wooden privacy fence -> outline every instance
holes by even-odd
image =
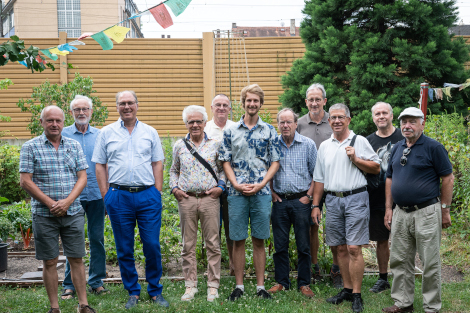
[[[29,98],[32,92],[32,87],[38,86],[47,79],[52,83],[65,83],[72,80],[76,71],[85,77],[89,76],[93,78],[95,90],[103,103],[107,105],[110,112],[106,125],[119,119],[115,104],[115,92],[129,89],[135,91],[139,100],[138,119],[155,127],[161,136],[182,136],[186,133],[181,114],[184,107],[191,104],[205,106],[209,114],[211,101],[216,92],[214,34],[205,32],[202,39],[127,39],[120,44],[115,44],[112,50],[104,51],[93,39],[84,39],[86,44],[67,56],[61,56],[54,63],[56,71],[46,70],[42,73],[33,73],[22,65],[12,62],[0,68],[0,79],[9,78],[15,83],[6,90],[0,90],[0,114],[12,117],[10,122],[0,122],[0,130],[10,130],[10,138],[26,139],[32,137],[26,127],[30,118],[30,114],[21,112],[16,103],[21,98]],[[259,37],[255,38],[245,38],[246,58],[251,83],[258,83],[265,91],[265,106],[272,114],[274,119],[279,106],[278,97],[283,91],[279,80],[290,68],[294,60],[303,56],[305,49],[300,37]],[[61,33],[61,37],[56,39],[34,39],[22,38],[26,44],[46,48],[71,41],[65,37],[65,33]],[[232,98],[238,100],[240,95],[240,86],[237,91],[232,89]],[[71,63],[76,69],[67,69],[66,63]],[[217,91],[228,93],[225,87],[220,87]],[[219,79],[227,80],[223,73]],[[0,43],[7,41],[1,37]]]

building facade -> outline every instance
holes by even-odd
[[[67,37],[72,38],[79,37],[82,33],[89,32],[95,33],[103,30],[138,13],[138,9],[135,3],[131,0],[101,0],[91,1],[69,0],[44,0],[32,2],[23,0],[2,0],[2,23],[3,29],[2,33],[3,37],[10,37],[16,35],[21,38],[55,38],[59,37],[59,32],[67,32]],[[140,25],[140,18],[132,19],[120,24],[131,29],[127,36],[130,38],[143,38]]]

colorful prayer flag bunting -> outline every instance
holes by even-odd
[[[77,46],[78,45],[85,45],[85,43],[81,41],[77,40],[70,42],[69,45]]]
[[[104,33],[118,43],[120,43],[124,40],[126,35],[130,30],[130,28],[119,26],[115,25],[117,26],[114,26],[105,30]]]
[[[167,5],[168,5],[174,14],[176,16],[177,16],[184,12],[184,11],[191,1],[192,0],[169,0],[164,3]]]
[[[67,51],[60,51],[56,46],[55,48],[49,49],[50,53],[51,53],[64,56],[68,55],[70,53]]]
[[[50,49],[43,49],[39,51],[41,51],[41,53],[42,53],[46,56],[55,61],[56,59],[57,61],[58,57],[56,54],[51,54],[49,50]]]
[[[73,52],[73,50],[77,50],[77,48],[73,46],[71,46],[67,43],[57,46],[57,49],[61,51],[64,51]]]
[[[149,10],[150,12],[158,23],[165,29],[174,24],[171,17],[168,11],[164,5],[159,5]]]
[[[113,43],[104,32],[101,32],[91,35],[92,38],[99,43],[103,50],[109,50],[113,48]]]

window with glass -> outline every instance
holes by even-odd
[[[67,32],[67,37],[79,37],[81,34],[81,19],[80,4],[80,0],[57,0],[58,18],[58,33],[63,32]]]

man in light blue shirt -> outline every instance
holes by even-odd
[[[137,221],[146,259],[146,280],[148,284],[147,290],[153,302],[164,307],[169,307],[168,303],[162,296],[162,287],[160,280],[162,273],[161,253],[159,239],[161,223],[161,213],[162,209],[161,194],[163,183],[163,151],[157,131],[150,126],[139,121],[136,116],[138,109],[138,100],[134,91],[123,91],[116,94],[117,111],[120,115],[118,121],[107,126],[102,129],[96,141],[92,161],[96,162],[96,173],[98,184],[110,218],[114,234],[119,264],[124,287],[129,292],[129,300],[124,308],[129,309],[136,306],[140,297],[140,286],[134,260],[134,228]],[[109,179],[107,182],[106,163],[108,167]]]
[[[280,162],[280,166],[272,181],[272,198],[273,204],[271,217],[275,249],[274,259],[276,284],[268,292],[274,293],[291,288],[291,283],[289,279],[289,235],[291,226],[293,224],[298,254],[298,272],[297,287],[304,296],[313,298],[314,294],[309,287],[311,278],[310,265],[311,261],[310,248],[310,228],[311,202],[313,194],[313,173],[315,166],[317,151],[314,141],[296,132],[298,116],[289,108],[285,108],[277,114],[278,127],[281,132],[280,140],[284,157]]]
[[[74,118],[75,123],[63,129],[62,135],[75,140],[79,142],[84,152],[88,166],[87,173],[87,184],[80,196],[80,201],[87,217],[87,223],[88,227],[87,231],[90,244],[90,259],[88,285],[90,286],[89,291],[96,294],[108,293],[107,289],[103,287],[103,279],[106,278],[106,255],[104,245],[104,226],[105,208],[95,175],[95,163],[91,161],[96,138],[101,130],[93,127],[89,124],[93,111],[92,100],[86,96],[76,95],[70,106],[70,111]],[[72,298],[75,293],[75,288],[71,278],[70,266],[68,260],[66,263],[65,275],[61,297],[63,300]]]

